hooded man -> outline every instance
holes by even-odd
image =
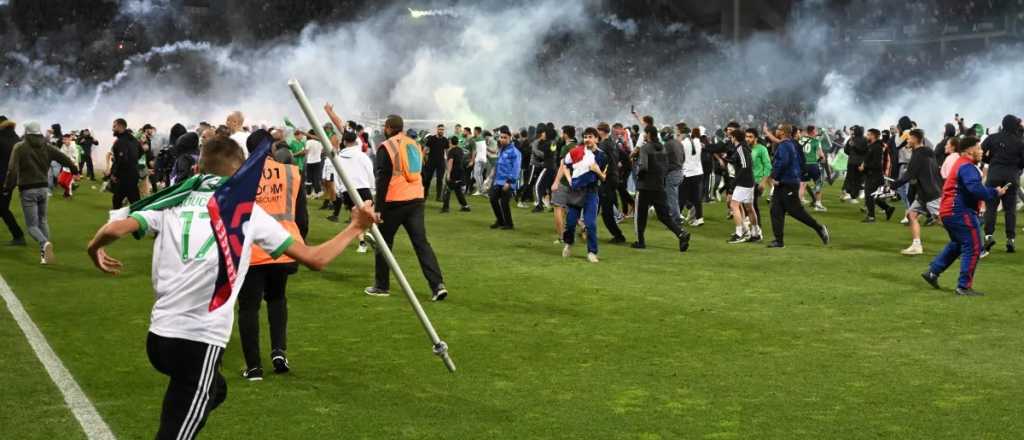
[[[852,127],[852,136],[848,139],[843,151],[848,156],[847,173],[844,190],[850,198],[851,203],[856,203],[863,188],[864,180],[864,176],[860,168],[864,161],[868,153],[868,142],[864,135],[864,131],[863,127],[857,126]]]
[[[1013,115],[1006,115],[1002,122],[1002,130],[998,133],[990,136],[982,143],[983,161],[988,167],[986,185],[990,187],[1008,187],[1007,191],[998,198],[988,200],[984,217],[985,244],[982,257],[986,257],[996,242],[993,237],[996,224],[997,208],[1001,202],[1005,217],[1006,249],[1009,254],[1015,252],[1016,209],[1020,176],[1024,165],[1024,127],[1022,127],[1021,119]]]
[[[664,191],[664,184],[668,167],[668,161],[665,148],[659,139],[658,130],[652,125],[645,127],[644,136],[644,145],[633,152],[637,157],[638,165],[637,184],[638,192],[636,214],[636,227],[637,241],[631,246],[636,249],[646,249],[645,232],[649,208],[653,206],[659,220],[677,237],[680,252],[685,252],[689,249],[690,234],[677,223],[673,219],[669,212]]]
[[[9,120],[4,116],[0,116],[0,183],[5,180],[13,149],[20,140],[15,131],[16,125],[15,121]],[[0,196],[0,215],[12,235],[12,239],[8,244],[14,246],[25,246],[24,233],[18,224],[13,214],[10,210],[10,194],[5,191]]]
[[[70,169],[74,175],[79,172],[73,161],[57,149],[47,143],[37,122],[30,122],[25,125],[25,135],[22,141],[15,145],[10,160],[4,182],[3,196],[9,197],[16,185],[20,191],[22,208],[28,232],[40,245],[41,264],[52,264],[54,260],[53,244],[49,240],[49,229],[47,219],[48,175],[52,161]]]

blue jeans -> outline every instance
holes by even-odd
[[[679,190],[684,178],[682,170],[675,170],[669,172],[666,177],[665,185],[666,201],[670,216],[676,223],[682,222],[679,203]]]
[[[586,228],[588,252],[598,254],[597,227],[597,217],[599,202],[599,197],[597,191],[589,191],[585,194],[582,207],[577,207],[569,206],[563,239],[564,243],[571,245],[574,243],[576,226],[582,212],[584,224]]]
[[[929,270],[935,274],[940,274],[955,262],[957,258],[961,259],[960,274],[957,287],[971,289],[975,271],[982,247],[980,219],[973,213],[966,214],[957,214],[941,219],[950,237],[950,241],[929,265]]]
[[[49,241],[49,231],[47,219],[47,204],[48,200],[47,196],[48,192],[47,188],[35,188],[31,189],[23,190],[20,193],[23,212],[28,233],[31,237],[39,243],[40,249]]]

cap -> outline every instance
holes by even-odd
[[[25,135],[42,135],[39,123],[34,121],[32,121],[25,124]]]

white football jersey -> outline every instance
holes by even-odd
[[[207,204],[214,190],[197,190],[190,193],[184,202],[174,208],[134,212],[130,216],[139,222],[141,232],[156,234],[152,262],[152,279],[155,297],[151,320],[150,331],[160,336],[197,341],[225,348],[230,336],[233,324],[233,307],[249,266],[252,244],[259,246],[274,258],[278,257],[294,242],[287,230],[256,204],[249,220],[243,227],[246,237],[237,271],[237,277],[229,300],[214,311],[209,310],[217,278],[219,259],[217,242],[211,226]]]

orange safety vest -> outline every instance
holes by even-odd
[[[399,202],[420,199],[424,199],[424,189],[421,175],[423,152],[418,142],[401,133],[385,141],[383,146],[386,150],[392,163],[393,171],[384,202]]]
[[[302,187],[302,180],[297,166],[280,163],[268,158],[265,163],[263,173],[256,196],[257,205],[274,218],[288,231],[295,242],[304,243],[295,220],[296,205],[299,193]],[[295,261],[284,254],[275,260],[258,246],[253,245],[251,255],[250,266],[291,263]]]

